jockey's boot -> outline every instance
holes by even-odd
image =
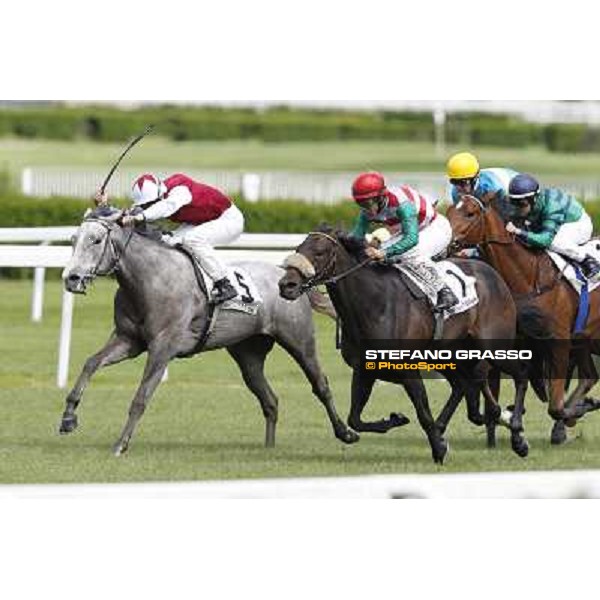
[[[238,294],[236,290],[231,283],[227,277],[226,277],[214,282],[214,287],[212,291],[212,295],[211,300],[214,304],[219,304],[232,299],[236,297]]]
[[[440,311],[446,310],[452,307],[458,303],[458,299],[452,290],[448,286],[444,286],[438,291],[437,298],[437,302],[435,307],[435,311]]]
[[[597,281],[600,277],[600,264],[594,257],[587,255],[585,259],[579,263],[581,267],[583,273],[586,278],[591,281]]]

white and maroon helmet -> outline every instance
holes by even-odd
[[[155,201],[161,198],[165,194],[167,190],[165,185],[160,178],[155,175],[150,173],[146,173],[138,177],[133,184],[131,194],[134,206],[143,205],[147,203]]]

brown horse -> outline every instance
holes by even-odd
[[[487,405],[495,404],[497,417],[500,411],[491,393],[486,393],[487,379],[474,373],[459,373],[453,382],[445,371],[453,389],[451,401],[437,422],[432,416],[425,387],[419,375],[408,376],[401,371],[364,371],[360,344],[365,340],[432,340],[435,326],[433,315],[425,298],[416,298],[394,267],[368,264],[364,256],[364,242],[323,226],[319,231],[311,232],[292,256],[286,260],[286,275],[279,281],[280,295],[289,300],[295,300],[315,285],[325,284],[342,325],[341,353],[343,358],[353,371],[349,424],[354,430],[382,433],[407,423],[407,417],[393,413],[390,418],[372,422],[363,421],[361,416],[377,379],[402,385],[414,405],[419,422],[429,441],[434,462],[442,463],[447,451],[447,445],[442,433],[464,392],[469,398],[470,381],[467,375],[480,380]],[[516,332],[516,308],[507,285],[490,266],[480,261],[454,259],[455,263],[476,280],[479,303],[467,311],[450,317],[444,327],[443,341],[472,340],[476,348],[492,348],[495,340],[514,340]],[[492,363],[516,381],[515,408],[510,424],[512,449],[520,456],[527,456],[528,446],[523,434],[521,417],[527,382],[522,363],[511,360],[497,360]]]
[[[479,246],[484,259],[500,273],[511,290],[518,307],[528,306],[543,314],[552,339],[552,359],[548,365],[549,406],[548,412],[556,422],[552,434],[552,443],[560,443],[565,440],[564,423],[571,425],[588,411],[599,407],[597,401],[584,397],[598,380],[591,356],[600,352],[597,340],[600,336],[600,289],[590,293],[590,317],[582,334],[574,338],[572,332],[578,309],[579,297],[545,251],[528,247],[506,230],[504,222],[493,202],[486,199],[481,200],[471,196],[463,196],[459,203],[449,209],[447,214],[453,229],[453,244],[454,248]],[[579,369],[579,380],[576,389],[565,403],[565,384],[569,371],[569,359],[572,352]]]

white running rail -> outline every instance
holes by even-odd
[[[37,246],[0,244],[0,267],[22,267],[35,269],[32,299],[32,321],[37,322],[41,321],[43,304],[45,268],[64,268],[70,259],[72,252],[71,246],[49,246],[50,242],[66,241],[72,237],[76,227],[53,227],[51,228],[0,228],[0,242],[42,242]],[[305,236],[292,234],[243,234],[236,243],[224,248],[220,248],[216,251],[226,262],[230,261],[248,259],[264,261],[277,265],[281,264],[290,251],[300,243]],[[68,379],[69,362],[74,296],[70,293],[64,290],[62,302],[62,313],[59,340],[59,350],[57,372],[57,384],[60,389],[66,387]]]

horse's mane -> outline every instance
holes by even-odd
[[[106,205],[100,205],[93,209],[88,209],[84,216],[84,220],[93,219],[109,219],[115,216],[119,213],[119,214],[123,211],[117,207]]]
[[[84,216],[84,221],[89,220],[107,220],[114,223],[117,223],[116,217],[122,214],[123,210],[113,206],[105,205],[101,205],[93,209],[88,209]],[[158,226],[144,222],[134,226],[133,231],[146,239],[156,242],[166,247],[171,247],[162,241],[162,237],[165,232]]]
[[[337,239],[344,248],[348,251],[351,256],[360,261],[366,258],[365,250],[367,241],[350,235],[350,233],[340,228],[337,229],[323,222],[315,231],[325,233]]]

